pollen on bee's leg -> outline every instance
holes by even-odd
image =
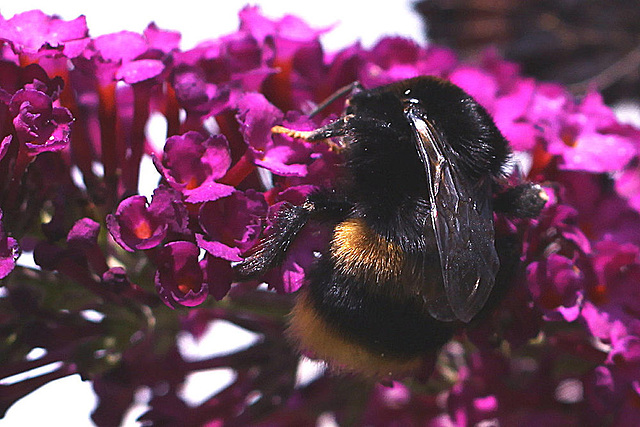
[[[271,128],[271,132],[273,133],[286,135],[292,138],[306,140],[304,141],[308,141],[315,135],[316,131],[303,131],[291,129],[283,126],[277,125]]]
[[[283,134],[295,139],[300,139],[307,142],[324,142],[329,146],[331,150],[338,151],[343,148],[341,145],[335,143],[329,139],[332,135],[328,133],[325,127],[309,131],[303,131],[291,129],[280,125],[276,125],[271,128],[271,132],[277,134]]]

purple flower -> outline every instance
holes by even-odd
[[[216,182],[223,177],[229,168],[231,161],[227,140],[224,136],[219,135],[206,138],[197,132],[190,131],[180,136],[173,136],[166,141],[162,163],[156,161],[156,167],[170,185],[183,194],[186,202],[191,203],[197,203],[214,200],[233,194],[234,187]]]
[[[114,240],[122,247],[128,251],[143,250],[152,248],[158,246],[166,236],[167,230],[169,226],[169,221],[162,214],[161,210],[164,206],[159,203],[148,205],[145,196],[131,196],[120,203],[115,213],[107,215],[106,220],[107,226]]]
[[[562,185],[561,197],[577,211],[578,219],[577,224],[584,234],[594,242],[604,239],[617,241],[622,243],[631,242],[640,245],[640,230],[637,225],[640,220],[640,214],[632,208],[627,200],[614,191],[610,183],[603,179],[601,175],[575,171],[563,171],[555,174],[555,181]]]
[[[16,261],[20,254],[20,248],[16,239],[9,236],[4,229],[2,218],[3,214],[1,209],[0,212],[0,279],[6,277],[14,269]]]
[[[265,275],[264,280],[272,288],[280,292],[288,293],[295,292],[306,283],[305,279],[312,270],[317,254],[322,250],[324,250],[329,237],[328,229],[319,225],[313,224],[306,227],[299,233],[299,237],[291,244],[286,258],[280,266],[275,268]]]
[[[42,54],[49,55],[55,53],[62,54],[68,57],[75,57],[81,52],[89,41],[85,16],[80,16],[72,21],[65,21],[57,17],[51,17],[38,10],[33,10],[18,14],[7,20],[0,16],[0,38],[10,43],[15,53],[22,53],[37,57]]]
[[[610,241],[603,241],[598,243],[595,249],[596,254],[593,262],[598,276],[598,282],[588,290],[586,303],[582,313],[582,317],[593,335],[612,346],[612,353],[617,353],[622,349],[626,348],[628,338],[634,335],[636,340],[640,338],[640,316],[635,312],[640,303],[640,292],[635,285],[640,278],[640,262],[639,257],[640,249],[633,244],[621,244]]]
[[[542,222],[532,229],[527,250],[527,257],[531,257],[532,261],[527,267],[527,283],[532,296],[539,308],[551,319],[563,318],[567,321],[572,321],[576,319],[579,313],[585,290],[590,287],[595,280],[591,263],[587,255],[591,252],[589,241],[574,224],[576,212],[567,206],[556,205],[549,208]],[[542,231],[542,235],[535,234]],[[553,234],[547,231],[554,230]]]
[[[3,62],[0,68],[1,72],[0,85],[4,91],[0,97],[0,101],[7,104],[11,103],[11,96],[16,93],[19,89],[28,89],[42,92],[51,97],[52,102],[58,100],[64,86],[64,81],[60,76],[50,77],[43,67],[35,63],[22,67],[10,62]]]
[[[243,258],[239,256],[254,245],[261,230],[261,218],[266,217],[267,205],[262,194],[258,193],[253,190],[248,190],[245,194],[238,191],[227,197],[204,203],[200,209],[199,220],[205,235],[197,235],[198,245],[214,256],[230,261],[239,261]]]
[[[400,79],[424,75],[433,75],[445,78],[459,63],[455,53],[450,50],[436,46],[427,49],[421,48],[412,40],[396,37],[383,37],[371,51],[363,51],[359,54],[367,61],[361,67],[358,78],[366,87],[372,87],[393,82]]]
[[[556,254],[551,254],[542,262],[535,262],[529,265],[527,271],[530,292],[533,298],[542,310],[548,313],[549,319],[556,317],[551,312],[556,311],[561,317],[570,322],[575,320],[579,315],[583,296],[585,276],[575,265],[576,261]]]
[[[584,170],[597,173],[615,171],[628,164],[631,159],[638,154],[637,145],[629,134],[626,127],[618,124],[610,108],[605,106],[600,95],[592,91],[585,98],[582,103],[569,109],[559,116],[559,120],[544,132],[548,142],[548,151],[561,157],[561,168],[575,170]]]
[[[176,31],[159,29],[155,23],[150,23],[144,31],[143,34],[148,44],[152,49],[156,49],[166,53],[176,51],[179,49],[181,38],[181,34]]]
[[[503,358],[498,357],[491,359],[480,353],[474,353],[470,355],[469,365],[461,367],[458,372],[458,381],[451,389],[451,393],[447,401],[447,408],[450,416],[456,425],[474,425],[484,420],[495,419],[499,413],[500,405],[497,394],[499,387],[497,382],[492,381],[492,379],[508,375],[508,368]]]
[[[194,243],[183,241],[176,241],[167,244],[161,248],[157,256],[158,267],[155,277],[156,290],[165,304],[172,308],[175,303],[191,307],[201,304],[208,295],[208,285],[205,281],[202,269],[198,261],[199,249]]]
[[[447,416],[447,423],[439,424],[436,420],[441,416],[446,417],[438,406],[437,395],[432,395],[415,393],[411,388],[400,382],[394,382],[388,386],[377,384],[373,388],[362,420],[364,425],[414,425],[418,419],[424,425],[434,427],[452,425]]]
[[[596,367],[586,380],[585,394],[590,408],[600,419],[610,418],[615,425],[625,426],[636,423],[640,414],[640,409],[637,402],[640,397],[640,391],[638,380],[640,376],[640,364],[638,360],[621,362],[615,365],[605,365]]]
[[[307,172],[307,165],[310,155],[309,144],[279,135],[272,135],[271,128],[277,124],[282,124],[283,115],[276,107],[269,103],[263,95],[250,93],[243,96],[238,102],[238,120],[240,124],[240,130],[253,155],[255,164],[263,167],[278,175],[289,176],[304,176]]]
[[[19,89],[12,97],[9,106],[19,142],[25,145],[31,154],[38,154],[45,151],[55,151],[64,149],[69,143],[70,126],[73,120],[70,111],[63,107],[54,107],[52,98],[44,92],[32,89]]]
[[[315,88],[325,80],[318,75],[318,70],[324,68],[322,47],[318,37],[327,30],[316,30],[312,28],[298,17],[287,15],[278,20],[272,20],[262,15],[257,7],[247,7],[240,12],[240,29],[253,37],[263,49],[267,65],[272,69],[278,69],[279,73],[274,73],[263,83],[262,90],[273,103],[283,110],[297,109],[304,106],[305,98],[311,98]]]
[[[203,263],[201,263],[204,274],[204,281],[207,285],[209,293],[218,301],[225,297],[229,291],[233,282],[235,281],[235,275],[232,269],[231,264],[228,260],[210,255],[208,252],[205,256]]]
[[[498,89],[498,83],[495,77],[487,72],[474,67],[459,66],[448,77],[453,83],[461,87],[482,105],[490,110],[493,105],[494,101],[497,97]]]
[[[170,78],[178,100],[188,114],[183,128],[196,130],[201,117],[216,116],[232,106],[236,97],[240,96],[245,91],[258,91],[267,77],[277,71],[265,63],[270,56],[256,39],[245,29],[216,40],[207,41],[186,52],[178,52],[174,53],[175,66]]]
[[[516,81],[513,89],[508,93],[496,99],[492,112],[493,117],[498,127],[505,137],[510,143],[513,150],[518,151],[529,151],[534,148],[538,134],[535,124],[525,119],[534,93],[536,89],[535,83],[531,80],[523,80]]]
[[[175,91],[177,99],[181,105],[187,112],[187,114],[195,114],[199,116],[205,115],[210,113],[215,114],[221,112],[228,104],[229,92],[225,87],[207,82],[206,77],[200,68],[188,65],[179,65],[173,70],[172,77],[172,85]]]
[[[103,298],[109,297],[109,290],[104,288],[97,279],[107,271],[108,267],[104,256],[97,242],[100,227],[98,223],[88,218],[83,218],[76,221],[67,234],[66,241],[66,248],[51,241],[37,241],[33,251],[34,261],[44,270],[56,271],[63,274],[77,283]]]
[[[152,200],[150,208],[156,216],[164,219],[168,224],[168,230],[177,235],[185,237],[189,236],[193,233],[189,228],[189,214],[186,206],[182,201],[181,194],[173,188],[160,183],[153,193]]]
[[[94,48],[101,59],[107,62],[124,63],[135,59],[147,51],[147,43],[144,37],[137,33],[129,31],[122,31],[115,33],[109,34],[97,37],[93,41]]]
[[[89,218],[82,218],[75,223],[67,235],[67,241],[69,248],[86,257],[94,271],[102,276],[108,269],[108,267],[102,251],[98,244],[98,238],[100,230],[100,224]]]
[[[13,135],[7,135],[9,136],[4,137],[2,141],[0,141],[0,161],[2,160],[7,153],[9,149],[11,143],[13,139]]]
[[[141,60],[131,61],[124,64],[119,68],[115,75],[116,79],[121,80],[129,84],[133,84],[159,76],[164,71],[165,67],[164,63],[162,61],[154,59],[139,59]]]
[[[640,212],[640,169],[636,166],[632,167],[629,167],[621,171],[618,175],[615,181],[615,188],[618,194],[627,199],[630,206],[637,211]]]
[[[241,29],[240,31],[203,43],[188,51],[176,54],[177,66],[188,66],[194,70],[199,70],[202,74],[206,81],[231,88],[241,87],[247,91],[259,90],[262,83],[267,76],[278,71],[265,64],[271,55],[265,51],[258,40],[247,31]]]
[[[100,225],[96,222],[89,218],[84,218],[77,221],[67,235],[67,242],[80,250],[84,250],[96,245],[100,229]]]
[[[112,289],[114,292],[119,293],[132,286],[127,277],[125,268],[119,267],[112,267],[107,270],[102,274],[101,281],[102,284]]]
[[[482,58],[482,68],[467,66],[458,66],[446,77],[466,91],[485,107],[495,120],[496,124],[503,134],[510,142],[513,149],[517,151],[528,151],[534,147],[538,133],[535,121],[530,119],[529,115],[537,88],[537,84],[531,79],[524,79],[517,75],[517,66],[501,59],[492,51],[486,51]]]

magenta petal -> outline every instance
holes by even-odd
[[[288,147],[279,147],[269,150],[268,154],[264,155],[261,159],[255,159],[254,163],[278,175],[285,176],[305,176],[308,170],[306,165],[300,164],[287,164],[281,160],[294,156],[298,153]]]
[[[574,268],[573,261],[557,255],[553,254],[547,260],[530,264],[527,269],[528,286],[534,300],[550,319],[555,319],[557,313],[570,322],[575,320],[579,316],[584,284],[584,279],[579,270]]]
[[[212,136],[207,138],[196,132],[190,131],[181,136],[169,137],[165,146],[165,159],[169,168],[180,182],[186,183],[190,186],[194,186],[200,182],[210,179],[217,179],[223,177],[231,163],[231,159],[228,144],[225,137],[221,135]],[[187,164],[183,164],[186,160]]]
[[[371,57],[377,64],[383,68],[388,69],[398,64],[409,64],[414,65],[418,59],[421,52],[421,48],[415,41],[401,37],[384,37],[372,48],[370,53]]]
[[[280,21],[272,20],[261,14],[258,7],[247,6],[239,13],[241,30],[247,31],[262,43],[269,36],[276,36],[276,43],[282,43],[288,41],[299,43],[309,42],[318,38],[325,30],[315,30],[309,26],[306,22],[296,16],[288,15],[284,16]],[[291,51],[285,50],[281,54],[286,57],[290,56]]]
[[[121,267],[112,267],[102,274],[101,280],[101,284],[105,285],[111,290],[117,293],[121,292],[131,287],[131,284],[126,274],[126,270]]]
[[[638,147],[636,141],[638,131],[618,124],[610,108],[603,103],[602,98],[599,94],[591,92],[583,99],[582,103],[576,105],[555,103],[562,108],[557,110],[559,116],[553,121],[549,120],[553,111],[540,110],[548,115],[541,119],[543,134],[548,141],[548,152],[559,156],[561,160],[561,168],[569,170],[581,170],[596,173],[609,173],[616,172],[625,167],[638,153]],[[542,105],[544,109],[546,103]]]
[[[451,82],[461,87],[481,104],[490,111],[495,101],[498,88],[497,83],[492,76],[478,69],[469,67],[461,67],[449,76]]]
[[[20,255],[20,248],[17,241],[6,234],[2,221],[2,212],[0,209],[0,279],[6,277],[14,268],[17,260]]]
[[[38,51],[42,47],[48,44],[54,47],[64,44],[68,42],[88,37],[88,30],[85,17],[81,16],[71,21],[66,21],[62,20],[57,17],[51,17],[38,10],[27,11],[14,16],[8,20],[0,17],[0,38],[10,41],[14,46],[16,52],[24,50],[34,52]]]
[[[171,231],[184,235],[189,235],[193,233],[188,229],[189,224],[189,220],[187,208],[182,201],[180,193],[174,189],[165,185],[161,184],[154,191],[151,204],[149,206],[149,211],[154,217],[161,218],[167,222]]]
[[[271,129],[274,125],[282,121],[283,115],[281,111],[267,101],[263,94],[255,93],[250,93],[244,95],[238,102],[240,129],[245,140],[256,152],[265,152],[273,143]]]
[[[106,61],[112,62],[129,61],[134,59],[143,54],[148,48],[146,41],[143,36],[137,33],[128,31],[119,32],[100,36],[94,39],[94,44],[101,57]]]
[[[246,193],[237,191],[228,197],[205,203],[201,208],[199,214],[199,221],[205,235],[197,237],[199,245],[213,255],[231,261],[237,261],[241,260],[239,255],[254,245],[262,227],[262,220],[266,215],[267,205],[262,194],[248,189]]]
[[[201,113],[206,112],[210,98],[207,83],[201,71],[188,66],[176,67],[172,74],[172,85],[176,93],[176,97],[184,108],[188,111],[197,111]]]
[[[528,151],[533,149],[539,132],[534,124],[526,119],[527,111],[532,101],[535,89],[535,83],[531,80],[523,80],[518,83],[509,94],[498,98],[495,103],[492,114],[496,124],[505,137],[510,143],[513,150],[518,151]]]
[[[613,241],[601,241],[596,246],[595,250],[594,267],[598,276],[598,286],[587,294],[587,300],[581,314],[582,319],[588,327],[592,335],[609,343],[612,347],[609,357],[632,359],[637,357],[636,331],[640,331],[640,321],[634,313],[640,302],[640,291],[636,285],[640,279],[640,248],[633,244],[627,243],[623,244]]]
[[[593,336],[605,340],[611,340],[611,332],[612,326],[609,315],[604,311],[588,301],[584,305],[581,314],[581,316]]]
[[[100,229],[100,224],[89,218],[83,218],[75,222],[67,237],[67,243],[82,247],[89,247],[97,244],[97,241]]]
[[[442,76],[448,73],[460,63],[455,52],[451,49],[439,46],[440,45],[434,45],[427,48],[423,54],[424,58],[421,64],[421,74],[430,75]]]
[[[70,125],[73,119],[68,109],[60,107],[53,107],[53,99],[45,93],[38,90],[28,89],[20,89],[11,97],[10,112],[14,116],[13,121],[19,141],[27,146],[32,155],[47,151],[57,151],[66,147],[69,142]]]
[[[618,136],[612,134],[606,135],[594,132],[585,132],[577,137],[577,146],[570,148],[560,142],[550,146],[550,152],[562,155],[563,161],[562,167],[566,169],[575,170],[583,170],[596,173],[603,173],[616,171],[628,164],[633,157],[637,154],[637,148],[634,143],[626,138]]]
[[[208,295],[208,285],[204,282],[203,272],[198,261],[199,249],[194,243],[183,241],[177,241],[166,244],[159,252],[158,257],[159,264],[155,277],[155,288],[165,304],[172,308],[174,303],[191,307],[201,304]]]
[[[510,143],[511,146],[514,151],[525,151],[527,152],[533,149],[537,140],[538,132],[534,125],[529,123],[507,122],[499,122],[496,118],[496,124],[505,137]]]
[[[86,52],[87,48],[91,45],[91,39],[88,37],[83,39],[70,41],[65,42],[63,52],[64,56],[71,59],[75,58],[81,55]]]
[[[155,23],[150,23],[143,33],[150,47],[161,51],[167,53],[180,48],[181,35],[179,32],[175,31],[159,29]]]
[[[117,79],[122,80],[126,83],[131,84],[137,83],[148,79],[156,77],[161,74],[165,67],[162,61],[150,59],[142,59],[139,60],[127,62],[120,67],[115,75]]]
[[[238,112],[237,116],[241,126],[240,130],[254,156],[254,163],[282,176],[306,176],[308,167],[305,163],[309,161],[310,150],[302,142],[279,135],[273,135],[271,129],[274,125],[282,123],[283,115],[276,107],[269,103],[262,94],[249,93],[242,96],[238,101]]]
[[[162,164],[156,162],[156,166],[171,186],[185,195],[185,201],[192,203],[197,203],[216,199],[230,195],[235,189],[231,186],[214,182],[224,176],[231,163],[231,159],[227,139],[221,135],[211,136],[207,138],[197,132],[191,131],[184,134],[168,138],[165,145]]]
[[[5,137],[0,142],[0,161],[3,159],[6,154],[13,139],[13,135],[9,135]]]
[[[628,168],[619,173],[615,181],[615,186],[617,193],[627,199],[631,207],[640,213],[640,170],[637,166],[632,168]]]
[[[210,181],[205,181],[202,185],[190,190],[184,190],[185,197],[185,201],[191,203],[198,203],[215,200],[231,195],[235,190],[235,188],[231,186]]]
[[[207,254],[202,262],[201,262],[204,273],[205,281],[208,285],[209,293],[218,301],[224,297],[230,289],[235,277],[234,273],[229,262],[223,259],[217,258]]]
[[[216,257],[229,261],[240,261],[243,259],[240,255],[240,249],[236,247],[231,247],[217,241],[213,241],[207,240],[204,236],[197,234],[196,239],[197,245],[206,251],[210,254]]]
[[[157,217],[150,212],[147,205],[147,199],[143,196],[131,196],[120,203],[115,213],[107,215],[106,220],[107,228],[116,242],[126,250],[132,252],[136,250],[140,250],[149,249],[159,245],[165,237],[168,226],[167,222],[164,218]]]
[[[4,278],[15,268],[16,262],[20,255],[20,247],[18,243],[14,238],[10,237],[5,237],[4,239],[0,239],[0,279]]]

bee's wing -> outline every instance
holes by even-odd
[[[431,122],[413,105],[406,107],[405,113],[414,131],[416,148],[425,167],[431,208],[430,224],[424,224],[433,228],[439,253],[443,280],[443,289],[431,289],[428,304],[430,314],[440,320],[458,319],[468,323],[484,305],[494,284],[499,262],[494,244],[493,214],[490,203],[491,182],[474,182],[458,169],[451,153],[446,153],[447,148]]]

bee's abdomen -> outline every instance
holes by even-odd
[[[350,218],[338,224],[334,229],[330,250],[330,255],[335,267],[341,275],[366,282],[375,287],[380,284],[392,281],[399,281],[401,275],[404,270],[405,258],[404,253],[398,245],[388,241],[368,227],[364,220],[360,218]]]
[[[402,280],[413,280],[417,275],[404,272],[407,266],[406,257],[400,249],[374,232],[360,218],[351,218],[335,226],[329,253],[322,256],[310,277],[308,285],[301,293],[292,314],[289,332],[300,347],[328,361],[332,366],[351,371],[363,371],[374,376],[392,373],[401,373],[417,367],[423,354],[430,350],[437,349],[450,338],[453,328],[451,324],[440,322],[432,318],[424,308],[424,302],[419,295],[407,291],[416,285],[407,285]]]
[[[419,369],[422,363],[422,354],[399,355],[381,350],[379,341],[371,335],[376,325],[371,325],[370,331],[361,337],[353,336],[357,329],[351,328],[337,319],[341,316],[336,316],[334,311],[322,304],[318,305],[315,298],[309,288],[303,288],[297,298],[296,303],[292,311],[287,334],[296,345],[309,356],[324,360],[333,371],[340,372],[359,373],[371,377],[382,377],[403,375],[415,372]]]

